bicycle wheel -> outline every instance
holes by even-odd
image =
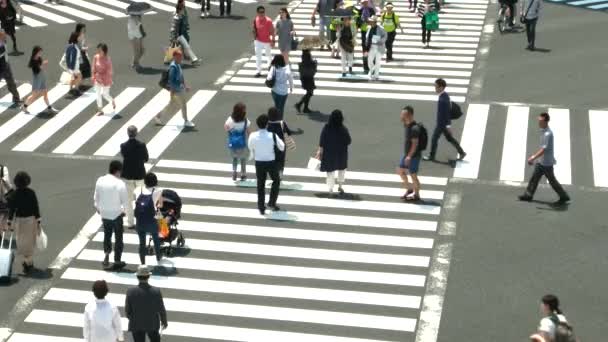
[[[499,16],[497,21],[498,29],[501,34],[504,33],[505,30],[507,25],[507,21],[506,19],[505,12],[504,8],[502,8],[499,13]]]

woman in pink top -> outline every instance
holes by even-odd
[[[92,68],[92,80],[96,90],[98,111],[96,115],[103,115],[102,104],[103,106],[102,96],[107,101],[112,103],[113,109],[115,112],[116,108],[114,99],[110,94],[110,88],[112,84],[112,63],[110,58],[108,55],[108,47],[104,42],[97,45],[97,52],[94,58]]]

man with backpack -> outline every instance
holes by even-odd
[[[402,26],[401,26],[399,18],[397,14],[393,10],[394,6],[393,6],[392,2],[388,2],[385,7],[385,10],[381,17],[382,25],[387,34],[387,38],[385,43],[386,51],[386,62],[390,62],[393,61],[393,45],[397,32],[398,27],[403,35],[404,31]]]
[[[431,161],[435,160],[439,137],[443,134],[448,142],[450,142],[456,149],[458,153],[458,160],[462,160],[466,156],[466,152],[462,148],[457,140],[453,136],[451,130],[451,120],[460,117],[462,113],[460,106],[452,103],[448,94],[445,90],[447,84],[445,80],[440,78],[435,81],[435,91],[439,94],[437,108],[436,125],[431,140],[431,150],[429,154],[423,157],[424,160]]]
[[[399,166],[397,171],[403,181],[404,188],[406,189],[406,193],[400,198],[405,201],[420,201],[420,182],[417,175],[418,173],[421,155],[421,152],[426,148],[428,140],[428,134],[426,129],[421,123],[417,123],[414,119],[414,109],[410,106],[405,106],[401,112],[400,118],[405,127],[405,133],[404,156],[400,159]],[[408,174],[411,176],[412,182],[408,182]]]
[[[178,109],[181,109],[181,113],[184,120],[184,126],[191,128],[195,126],[192,122],[188,120],[187,111],[187,104],[185,96],[185,93],[190,90],[190,87],[186,86],[182,69],[181,64],[183,57],[181,50],[175,50],[173,54],[173,60],[168,69],[162,73],[159,85],[164,88],[170,91],[170,101],[168,105],[163,111],[158,113],[154,120],[157,125],[163,125],[162,117],[166,115],[163,114],[169,111],[169,115],[173,113]]]

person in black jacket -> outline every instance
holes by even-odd
[[[0,80],[4,79],[7,85],[8,90],[12,95],[12,100],[15,106],[22,102],[10,67],[7,56],[8,52],[6,48],[6,33],[0,31]]]
[[[138,140],[136,138],[138,131],[136,126],[131,125],[127,129],[127,134],[129,138],[126,142],[122,143],[120,147],[121,154],[123,157],[123,166],[122,177],[126,183],[128,196],[128,202],[126,210],[127,224],[128,229],[134,229],[135,227],[133,207],[133,203],[135,199],[134,192],[137,188],[141,188],[143,185],[143,180],[146,173],[145,164],[149,159],[148,151],[145,143]]]
[[[160,342],[161,338],[159,332],[162,324],[163,331],[168,326],[166,310],[160,289],[152,286],[148,283],[151,273],[146,265],[140,265],[137,270],[136,275],[139,282],[138,286],[129,288],[127,291],[125,302],[125,314],[129,321],[128,329],[132,334],[134,342],[145,342],[147,334],[150,342]]]
[[[331,114],[328,122],[323,128],[320,137],[319,147],[315,157],[321,161],[320,171],[327,172],[327,182],[329,194],[333,194],[333,190],[335,182],[335,171],[338,171],[338,190],[341,196],[344,192],[342,186],[345,180],[345,171],[347,167],[348,157],[348,147],[351,143],[351,138],[348,130],[343,123],[344,118],[342,112],[336,108]]]
[[[283,141],[285,141],[285,134],[290,135],[292,134],[292,132],[287,125],[285,121],[280,119],[280,113],[276,107],[272,107],[268,109],[267,113],[269,120],[267,127],[267,131],[275,134]],[[282,178],[286,159],[286,153],[287,149],[286,148],[282,151],[277,151],[275,158],[280,177]]]
[[[301,61],[298,65],[299,76],[302,88],[306,90],[306,94],[294,105],[298,113],[302,113],[302,103],[304,106],[303,113],[310,113],[309,103],[314,91],[316,87],[314,78],[317,71],[317,61],[312,59],[311,51],[308,49],[302,51]]]
[[[17,10],[9,0],[0,0],[0,21],[1,27],[4,32],[11,37],[13,45],[13,53],[18,54],[19,52],[17,48],[17,42],[15,34],[16,32]]]

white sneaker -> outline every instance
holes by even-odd
[[[154,120],[155,124],[160,126],[164,124],[163,123],[160,119],[161,118],[155,117],[154,116]]]
[[[195,127],[195,124],[192,122],[188,120],[187,119],[184,123],[184,126],[187,127]]]

